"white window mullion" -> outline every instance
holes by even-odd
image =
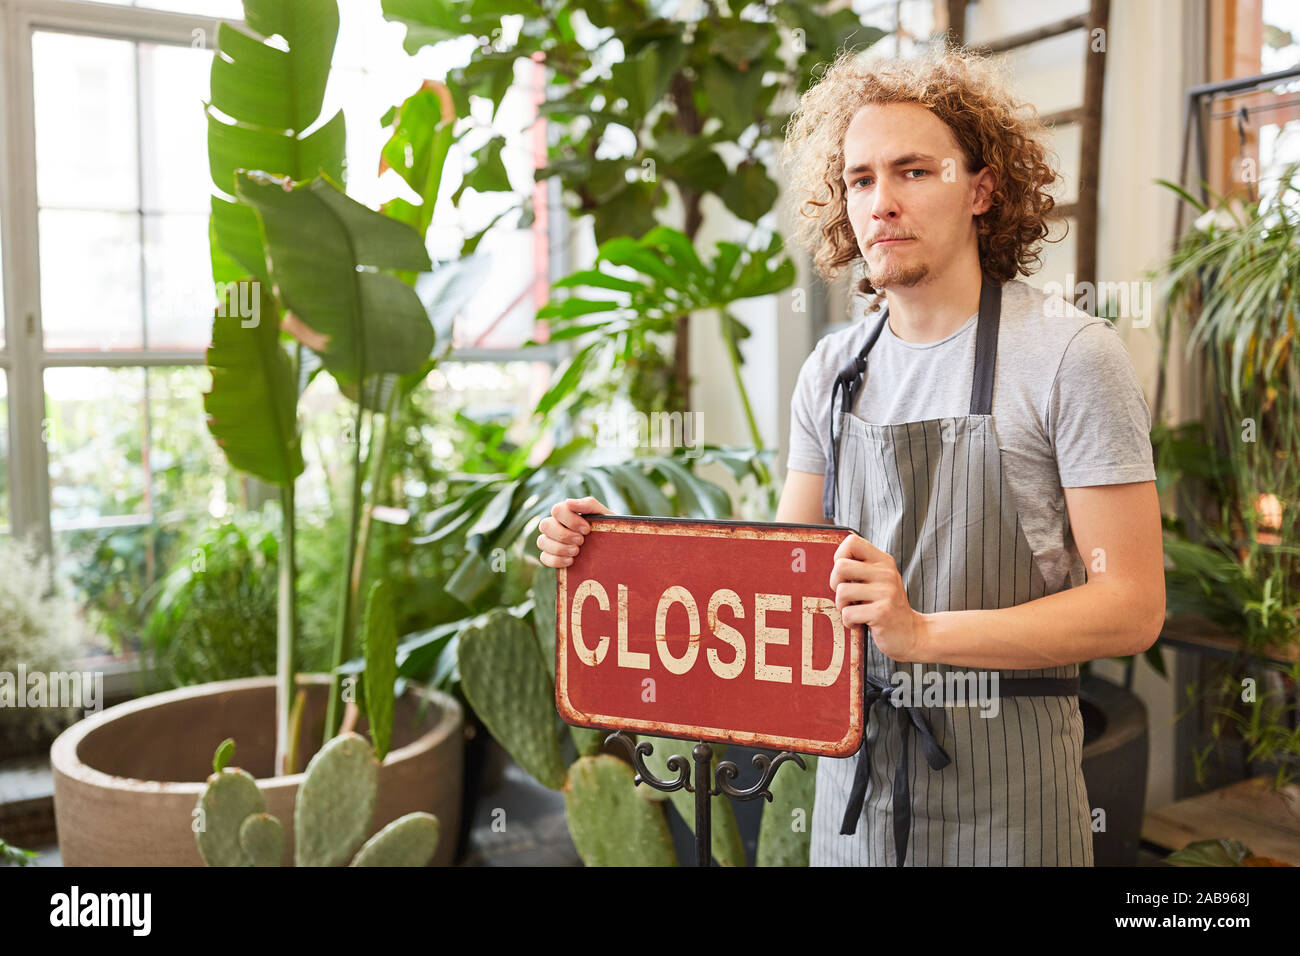
[[[5,149],[0,178],[5,184],[4,241],[7,333],[5,342],[12,358],[9,371],[10,449],[10,505],[13,531],[18,535],[37,534],[46,550],[50,548],[49,493],[46,449],[43,442],[44,397],[40,363],[41,337],[39,306],[39,259],[38,255],[33,80],[30,24],[21,9],[11,6],[5,10],[3,33],[4,62],[8,65],[0,95],[4,111]]]

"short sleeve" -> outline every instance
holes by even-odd
[[[1067,346],[1051,388],[1044,420],[1056,459],[1062,488],[1150,481],[1156,479],[1150,438],[1151,415],[1127,350],[1116,328],[1107,320],[1086,325],[1074,334]]]
[[[818,413],[818,371],[822,365],[822,353],[827,339],[823,337],[805,361],[799,373],[791,400],[790,435],[787,465],[789,469],[818,474],[825,474],[826,460],[822,434],[828,420],[828,406]],[[822,421],[822,428],[818,429],[818,421]]]

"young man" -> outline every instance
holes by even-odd
[[[1037,118],[1022,115],[990,62],[948,49],[921,58],[870,65],[843,55],[804,96],[789,126],[785,155],[801,216],[799,237],[827,278],[860,258],[865,261],[864,293],[884,290],[884,312],[823,338],[803,366],[793,396],[788,476],[776,520],[844,524],[858,531],[842,545],[831,581],[844,621],[869,628],[868,671],[876,696],[863,750],[853,759],[819,761],[810,858],[813,864],[920,865],[1093,865],[1090,807],[1080,765],[1083,732],[1077,697],[1078,662],[1143,652],[1159,635],[1165,604],[1160,519],[1150,441],[1150,414],[1120,336],[1111,324],[1022,283],[1046,229],[1051,171]],[[912,675],[914,661],[922,670],[985,680],[1002,705],[994,718],[966,706],[891,707],[899,671]]]
[[[1155,640],[1164,618],[1163,558],[1146,403],[1115,327],[1016,279],[1034,262],[1052,200],[1044,190],[1057,178],[1045,159],[1041,125],[1021,116],[989,62],[939,49],[920,59],[871,64],[845,53],[803,97],[788,129],[785,157],[800,218],[797,236],[825,278],[864,259],[863,293],[884,292],[884,310],[820,340],[801,370],[792,401],[789,471],[775,520],[849,526],[829,583],[844,622],[867,627],[868,717],[863,748],[851,759],[819,759],[811,831],[812,865],[1092,865],[1091,808],[1080,768],[1083,728],[1078,705],[1078,662],[1142,652]],[[608,513],[594,498],[559,502],[540,526],[542,561],[555,567],[570,564],[588,528],[580,513]],[[898,695],[900,673],[921,683],[933,671],[949,691],[959,683],[991,691],[996,708]]]

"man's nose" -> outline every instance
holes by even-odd
[[[892,188],[878,182],[874,191],[871,206],[871,211],[874,218],[889,219],[895,218],[898,212],[896,200],[892,193]]]

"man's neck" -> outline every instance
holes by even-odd
[[[977,261],[972,268],[950,269],[939,275],[933,275],[918,285],[886,289],[890,329],[900,340],[920,344],[938,341],[950,335],[962,326],[978,308],[982,284],[982,275]]]

